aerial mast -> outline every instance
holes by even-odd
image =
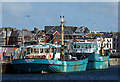
[[[61,20],[61,34],[62,32],[61,36],[62,34],[61,39],[62,39],[61,46],[62,46],[61,53],[61,59],[63,59],[63,55],[64,53],[63,52],[64,44],[63,40],[64,42],[64,31],[62,30],[64,30],[63,26],[64,20],[63,21],[64,16],[60,16]]]

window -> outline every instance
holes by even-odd
[[[114,40],[115,42],[115,37]]]
[[[2,41],[4,41],[2,37],[1,40]]]
[[[117,47],[118,49],[119,45],[117,42]]]
[[[77,48],[80,48],[79,44],[78,46],[77,44]]]
[[[111,38],[109,41],[111,42]]]
[[[107,48],[109,48],[109,44],[107,42]]]
[[[39,34],[42,35],[42,32]]]
[[[34,53],[36,53],[36,49],[34,49]]]
[[[110,47],[111,49],[111,45],[110,43]]]
[[[56,40],[58,36],[56,34]]]
[[[85,48],[88,48],[88,46],[87,44]]]
[[[113,46],[115,46],[113,48],[115,49],[116,46],[114,42]]]
[[[91,48],[91,45],[89,45],[89,48]]]
[[[13,38],[13,41],[15,41],[15,38]]]
[[[74,45],[74,48],[76,48],[76,45]]]
[[[40,53],[43,53],[43,49],[40,49]]]
[[[49,40],[51,40],[51,36],[49,34]]]
[[[45,49],[45,53],[49,53],[49,49]]]
[[[83,44],[82,47],[83,48],[84,48]]]
[[[53,32],[53,30],[50,31]]]

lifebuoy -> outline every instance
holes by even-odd
[[[26,59],[31,57],[27,56],[26,55]]]
[[[46,55],[44,55],[43,54],[42,59],[46,59]]]

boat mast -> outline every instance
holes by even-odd
[[[62,37],[61,35],[62,42],[61,47],[62,45],[61,54],[61,59],[63,59],[63,53],[64,55],[63,51],[64,45],[63,39],[64,41],[64,35],[63,31],[64,33],[63,29],[64,30],[63,26],[64,20],[63,21],[64,16],[60,16],[61,20],[61,29]]]

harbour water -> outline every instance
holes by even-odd
[[[31,73],[15,74],[2,74],[2,81],[17,81],[15,80],[19,81],[23,81],[27,80],[31,81],[35,80],[33,81],[44,80],[78,80],[76,81],[85,80],[114,80],[119,81],[120,79],[120,74],[119,76],[120,71],[119,73],[120,66],[111,66],[107,69],[95,70],[88,70],[80,72],[76,72],[62,73],[50,73],[46,74],[36,73]]]

